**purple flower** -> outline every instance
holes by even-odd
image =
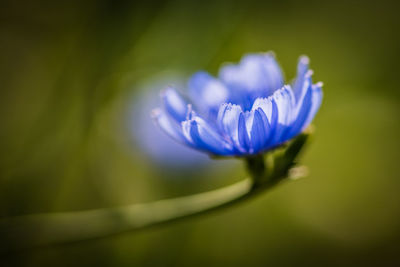
[[[312,71],[308,69],[309,59],[304,56],[300,58],[297,69],[297,76],[292,85],[284,85],[282,72],[272,53],[264,54],[251,54],[244,56],[238,65],[229,64],[222,67],[217,78],[205,72],[195,73],[188,82],[189,96],[185,97],[173,88],[168,88],[161,93],[163,109],[157,109],[153,111],[153,117],[160,128],[175,140],[197,150],[203,151],[213,155],[228,156],[247,156],[265,152],[278,146],[293,138],[304,130],[311,122],[319,108],[322,98],[322,83],[313,84],[311,79]]]

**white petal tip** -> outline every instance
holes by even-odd
[[[302,64],[307,65],[309,65],[310,61],[309,57],[305,55],[301,55],[299,60]]]
[[[306,74],[305,75],[306,79],[307,78],[311,77],[314,73],[313,70],[308,70]]]
[[[264,55],[267,56],[274,58],[276,57],[275,53],[272,51],[267,51],[269,52],[265,52]]]

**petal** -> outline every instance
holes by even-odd
[[[173,121],[160,109],[154,109],[152,112],[152,117],[157,125],[168,135],[175,140],[179,142],[184,144],[188,144],[188,143],[184,137],[181,129],[178,124],[174,121]]]
[[[306,88],[304,88],[304,84],[307,77],[307,73],[309,73],[308,75],[309,75],[313,74],[309,72],[309,59],[307,56],[303,56],[299,58],[299,59],[297,67],[297,76],[293,84],[293,89],[296,100],[297,101],[303,96],[304,98]]]
[[[226,142],[215,130],[202,119],[197,116],[190,120],[182,122],[182,126],[183,132],[186,138],[194,145],[196,149],[202,150],[213,154],[222,155],[232,155],[232,149],[231,145]]]
[[[223,104],[220,108],[218,115],[217,122],[219,126],[221,131],[227,139],[231,141],[235,148],[240,151],[244,152],[240,145],[239,140],[239,133],[238,129],[239,125],[239,116],[242,112],[242,108],[240,106],[232,104]]]
[[[267,117],[260,107],[254,111],[252,111],[254,115],[253,116],[251,129],[250,134],[250,140],[251,146],[253,150],[253,153],[257,153],[263,149],[265,149],[269,138],[270,130],[270,125],[269,125]]]
[[[218,109],[220,105],[228,100],[229,92],[228,90],[222,82],[208,74],[207,72],[198,72],[191,77],[188,83],[189,90],[191,96],[195,101],[198,106],[203,109]]]
[[[284,138],[290,127],[293,116],[293,110],[294,96],[290,86],[285,86],[285,87],[275,92],[273,96],[273,100],[276,104],[278,113],[276,129],[275,130],[271,145],[274,146],[286,141]]]
[[[314,117],[318,111],[320,106],[321,105],[323,96],[322,89],[323,84],[320,82],[312,86],[312,93],[311,106],[310,111],[304,124],[302,125],[301,130],[302,131],[311,123]]]
[[[286,139],[290,139],[299,133],[300,133],[307,119],[310,112],[312,100],[312,95],[311,78],[307,79],[304,85],[306,94],[296,103],[296,106],[293,112],[293,120],[291,128],[286,138]]]
[[[221,68],[219,75],[220,79],[231,88],[234,88],[240,94],[243,90],[248,93],[253,94],[253,97],[269,96],[276,90],[283,86],[283,76],[281,70],[272,53],[267,53],[265,54],[250,54],[242,58],[241,62],[237,65],[233,65],[231,64]]]
[[[316,90],[321,91],[322,82],[316,85],[312,85],[312,81],[311,77],[312,75],[312,71],[307,71],[302,80],[303,84],[301,86],[301,94],[299,99],[297,99],[293,113],[293,121],[292,126],[290,132],[287,137],[288,140],[293,137],[299,133],[310,123],[312,119],[309,119],[309,115],[311,110],[312,102],[320,102],[322,97],[322,91],[317,94],[321,96],[319,96],[313,101],[314,93],[312,92]],[[314,87],[320,90],[313,89]],[[318,110],[319,105],[316,109]]]
[[[267,119],[267,122],[263,123],[265,124],[267,129],[268,129],[268,137],[265,145],[265,149],[274,146],[272,138],[273,139],[274,138],[278,123],[278,107],[275,100],[274,99],[272,95],[271,97],[265,98],[260,98],[256,99],[253,105],[252,110],[257,110],[262,111],[260,115],[265,115]]]
[[[317,83],[317,84],[310,86],[304,99],[301,106],[300,111],[297,115],[296,119],[293,124],[289,135],[288,139],[292,138],[297,135],[305,129],[311,122],[318,110],[320,106],[322,99],[322,83]]]
[[[188,104],[178,92],[172,88],[168,88],[161,93],[162,100],[164,104],[165,109],[170,116],[175,120],[179,122],[186,120],[186,116],[188,112],[187,108]]]
[[[250,142],[249,137],[247,132],[246,123],[245,117],[243,112],[239,114],[238,127],[238,138],[239,144],[242,150],[245,150],[246,152],[250,152]]]
[[[254,102],[252,108],[252,110],[256,110],[260,108],[261,109],[268,119],[268,121],[272,128],[276,127],[278,113],[277,106],[275,101],[273,101],[273,97],[268,97],[270,98],[257,98]]]

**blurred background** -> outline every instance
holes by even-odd
[[[133,233],[127,233],[97,240],[12,253],[1,257],[5,266],[400,266],[400,189],[399,160],[400,143],[398,65],[400,47],[398,9],[395,1],[195,1],[174,0],[166,1],[22,1],[2,0],[0,6],[0,217],[45,212],[70,211],[117,206],[191,194],[221,187],[240,180],[246,175],[241,162],[232,160],[210,160],[205,156],[175,145],[161,142],[153,129],[148,112],[157,105],[159,90],[172,83],[184,87],[189,74],[201,69],[216,74],[221,63],[238,61],[244,53],[274,50],[289,82],[294,77],[298,56],[308,54],[316,81],[324,81],[324,103],[314,122],[316,126],[315,136],[301,160],[311,171],[307,178],[284,184],[250,202],[221,212]]]

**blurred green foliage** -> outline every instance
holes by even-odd
[[[398,165],[400,146],[398,67],[400,47],[398,9],[395,1],[197,1],[172,0],[168,1],[6,1],[0,4],[0,213],[1,217],[32,213],[62,211],[115,206],[201,192],[240,180],[245,174],[241,164],[224,165],[221,161],[214,161],[211,167],[193,172],[168,172],[146,159],[132,142],[129,129],[129,110],[140,84],[163,71],[174,70],[189,75],[196,70],[205,69],[215,74],[222,62],[238,60],[244,53],[274,50],[289,81],[294,75],[298,55],[308,54],[316,79],[324,82],[324,103],[315,121],[316,129],[315,138],[302,159],[311,171],[309,177],[283,185],[254,201],[227,211],[148,230],[104,239],[17,253],[3,256],[4,266],[243,266],[399,266],[400,236],[400,179]]]

